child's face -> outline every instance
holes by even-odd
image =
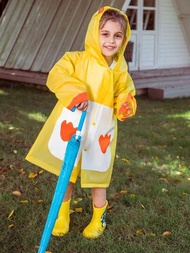
[[[101,30],[100,28],[100,44],[101,52],[108,64],[109,66],[112,62],[114,57],[120,49],[123,43],[124,38],[124,34],[122,30],[121,26],[119,22],[114,22],[110,20],[109,19]]]

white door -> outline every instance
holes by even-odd
[[[156,53],[157,43],[157,28],[156,24],[157,10],[157,0],[126,0],[125,4],[123,7],[123,9],[126,13],[129,19],[132,31],[131,40],[134,44],[133,55],[133,60],[129,64],[130,70],[135,70],[152,69],[156,68],[156,61],[157,57]]]

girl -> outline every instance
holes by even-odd
[[[67,142],[75,131],[82,110],[87,110],[87,115],[84,127],[82,133],[82,143],[75,164],[66,193],[63,200],[52,234],[56,236],[65,235],[69,230],[70,217],[69,215],[70,203],[74,185],[79,175],[81,179],[81,187],[86,188],[91,188],[93,207],[93,212],[92,219],[88,226],[83,230],[83,236],[87,238],[97,238],[102,234],[106,226],[105,213],[108,204],[106,194],[106,189],[110,183],[115,155],[117,135],[117,119],[122,121],[134,115],[136,111],[135,88],[132,80],[128,72],[127,65],[124,59],[124,51],[130,36],[130,29],[127,16],[117,9],[107,6],[102,8],[93,15],[88,27],[85,40],[85,50],[81,52],[67,52],[55,65],[50,72],[47,81],[47,85],[51,91],[55,93],[58,101],[52,113],[46,122],[41,132],[26,158],[29,161],[57,175],[59,174]],[[74,106],[79,109],[74,112],[70,111]]]

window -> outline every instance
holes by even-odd
[[[129,5],[132,6],[138,6],[138,0],[131,0]]]
[[[128,17],[131,29],[133,30],[137,30],[137,9],[128,9],[126,13]]]
[[[155,10],[143,10],[143,30],[155,30]]]
[[[7,3],[8,3],[8,0],[0,0],[0,18],[5,8]]]
[[[155,30],[155,12],[156,8],[155,4],[155,0],[143,0],[143,30]]]
[[[155,29],[155,24],[156,4],[156,0],[131,0],[130,2],[127,10],[126,13],[128,17],[130,25],[132,30],[136,30],[141,29],[144,31],[154,31]],[[139,25],[138,23],[139,21]]]
[[[144,5],[143,3],[144,7],[155,7],[155,0],[144,0]]]

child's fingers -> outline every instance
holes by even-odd
[[[123,108],[125,108],[123,112],[123,116],[126,117],[130,115],[131,113],[131,111],[130,104],[126,102],[125,101],[122,105]]]
[[[88,101],[83,101],[85,102],[82,102],[76,105],[77,109],[82,111],[86,111],[88,107]]]
[[[131,114],[131,110],[129,109],[125,111],[127,112],[124,113],[124,117],[126,117]]]
[[[127,109],[130,109],[130,104],[126,102],[121,105]]]

